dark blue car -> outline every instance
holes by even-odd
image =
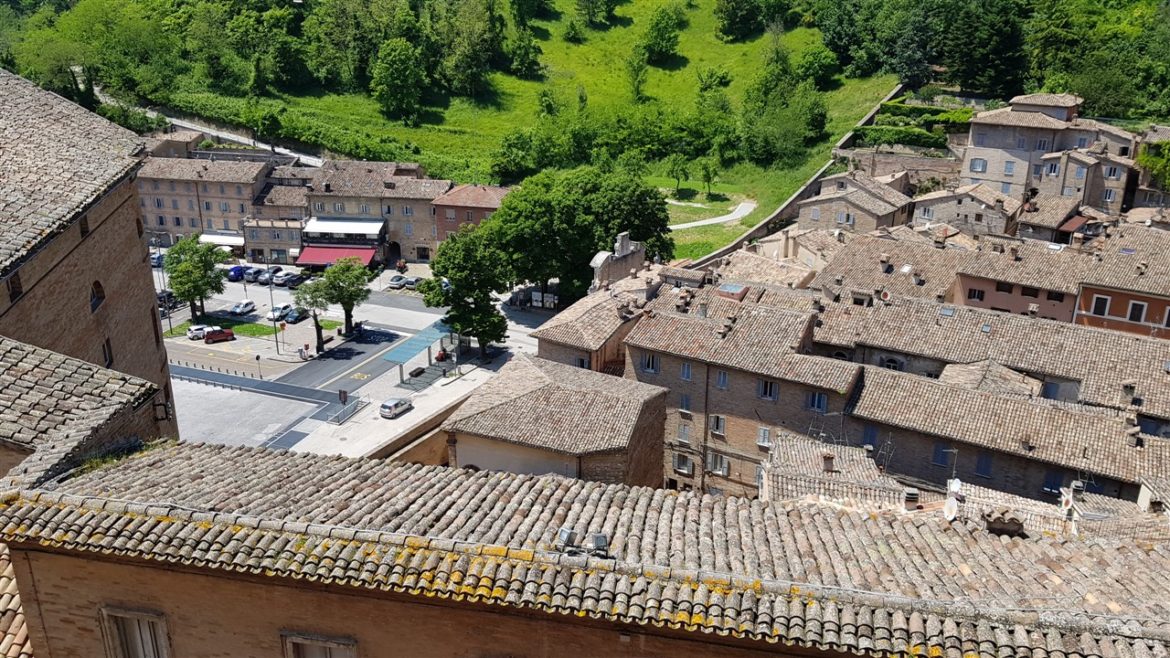
[[[245,267],[237,265],[230,268],[227,273],[227,280],[235,282],[243,280],[244,276]]]

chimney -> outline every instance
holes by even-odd
[[[879,262],[883,265],[888,265],[890,261],[891,257],[887,252],[880,254]]]
[[[1124,401],[1127,405],[1134,399],[1136,392],[1136,386],[1137,382],[1133,380],[1127,380],[1122,382],[1122,386]]]
[[[995,204],[994,203],[995,208],[998,212],[1003,213],[1005,209],[1004,205],[1004,201],[1001,199],[996,199]]]
[[[630,271],[630,279],[637,278],[637,269],[635,268],[631,268]]]
[[[829,451],[822,454],[823,464],[823,469],[825,473],[832,473],[836,472],[835,465],[835,455]]]
[[[904,488],[904,508],[908,511],[913,511],[919,509],[920,492],[917,488],[911,487]]]
[[[925,284],[925,279],[920,271],[914,271],[913,274],[913,278],[915,285],[921,286]]]
[[[1012,246],[1010,249],[1010,255],[1014,261],[1020,261],[1021,259],[1019,252],[1019,248],[1016,246]]]
[[[1085,483],[1081,480],[1073,480],[1070,485],[1073,500],[1079,502],[1083,501],[1085,490]]]
[[[707,302],[701,302],[698,307],[698,316],[703,318],[707,317],[708,306]]]
[[[448,431],[447,448],[448,466],[454,468],[458,467],[457,456],[457,451],[456,447],[457,443],[456,433],[452,431]]]
[[[1145,274],[1148,268],[1148,263],[1144,261],[1139,262],[1136,268],[1136,272],[1139,277]]]
[[[842,285],[843,283],[843,275],[837,274],[834,279],[836,285]]]

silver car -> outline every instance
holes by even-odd
[[[383,402],[380,407],[380,415],[384,418],[393,419],[413,409],[413,404],[408,398],[392,398]]]

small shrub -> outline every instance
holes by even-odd
[[[570,43],[579,44],[583,43],[585,40],[584,30],[576,19],[571,19],[567,24],[563,34],[563,40]]]

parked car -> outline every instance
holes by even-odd
[[[285,270],[278,273],[272,276],[272,284],[279,286],[286,286],[288,281],[298,275],[294,272]]]
[[[249,268],[238,265],[228,268],[226,277],[228,281],[236,282],[243,280],[245,271]]]
[[[150,262],[152,267],[158,268],[163,266],[164,262],[164,254],[158,253],[150,254]]]
[[[393,419],[413,409],[413,404],[408,398],[392,398],[383,402],[380,407],[380,415],[384,418]]]
[[[159,308],[168,309],[175,309],[178,305],[178,301],[171,290],[163,290],[157,292],[157,300]]]
[[[254,302],[250,300],[242,300],[237,303],[229,310],[232,315],[245,315],[254,312],[256,308],[256,306]]]
[[[204,339],[207,333],[222,329],[218,326],[204,325],[200,324],[191,326],[187,329],[186,336],[191,340],[197,340]]]
[[[311,316],[305,308],[292,308],[285,317],[285,321],[290,324],[296,324]]]
[[[256,278],[256,282],[261,285],[269,285],[273,282],[272,279],[284,269],[279,266],[274,266],[261,272]]]
[[[388,283],[388,287],[392,289],[400,289],[404,287],[406,283],[411,277],[398,274],[391,277]]]
[[[283,319],[293,308],[291,304],[282,304],[271,309],[266,316],[266,319],[270,321],[278,321]]]
[[[302,284],[312,279],[304,274],[293,274],[286,279],[284,285],[293,290],[297,289]]]
[[[448,279],[444,277],[440,279],[440,284],[441,288],[445,291],[451,289],[451,285]]]
[[[204,343],[209,344],[227,341],[231,341],[235,339],[234,333],[231,329],[215,328],[214,329],[205,333],[204,338]]]
[[[411,290],[415,290],[418,284],[424,280],[424,277],[407,277],[404,287]]]

